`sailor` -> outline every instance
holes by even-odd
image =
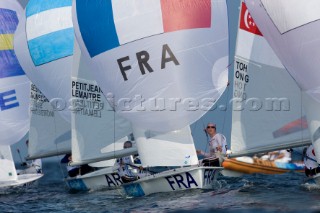
[[[72,161],[72,155],[70,154],[66,154],[61,160],[60,162],[62,163],[66,163],[67,165],[67,169],[69,177],[75,177],[79,175],[83,175],[88,173],[94,171],[94,168],[89,166],[90,165],[84,164],[86,165],[77,166],[73,166],[71,165]]]
[[[310,145],[307,149],[306,154],[304,158],[305,168],[305,173],[307,177],[311,177],[319,173],[320,173],[320,167],[318,163],[317,162],[313,145]]]
[[[216,125],[213,123],[208,123],[206,128],[205,131],[208,136],[209,134],[209,153],[207,153],[201,150],[197,150],[197,154],[205,156],[207,158],[214,158],[218,159],[221,158],[226,155],[227,149],[227,145],[226,138],[223,134],[219,133],[216,132]],[[214,166],[219,166],[219,162],[215,164],[217,165],[211,165]]]
[[[132,155],[128,156],[127,156],[117,159],[115,163],[115,168],[117,168],[118,173],[120,176],[123,182],[126,183],[137,180],[141,177],[143,176],[141,170],[142,172],[143,168],[138,166],[134,165],[134,160]],[[126,141],[123,146],[124,149],[131,148],[132,146],[132,142],[130,141]],[[133,168],[138,168],[139,170],[139,172],[138,173],[133,171],[133,170],[137,170]]]
[[[282,150],[281,150],[270,152],[268,154],[268,159],[272,161],[284,163],[289,163],[291,160],[291,152],[290,152],[285,149]]]
[[[26,166],[28,168],[26,169],[20,173],[23,174],[29,174],[36,173],[41,174],[42,172],[42,163],[41,159],[36,159],[29,162],[24,162],[20,165],[22,166]],[[26,140],[26,144],[28,148],[29,142],[29,140]]]

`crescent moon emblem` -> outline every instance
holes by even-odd
[[[244,21],[245,25],[249,30],[250,28],[250,27],[248,23],[248,13],[249,15],[248,8],[245,12],[244,17]]]

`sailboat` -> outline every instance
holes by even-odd
[[[81,54],[76,42],[74,42],[73,27],[71,19],[71,0],[61,1],[54,4],[42,1],[36,1],[30,0],[26,7],[25,16],[17,30],[21,30],[21,36],[16,39],[18,57],[26,69],[28,74],[39,89],[34,89],[33,97],[37,98],[45,96],[42,100],[35,100],[30,141],[33,145],[29,151],[29,159],[72,153],[73,165],[81,165],[114,158],[119,155],[113,151],[122,149],[123,141],[119,141],[115,150],[113,142],[131,133],[130,126],[127,122],[117,118],[107,104],[101,90],[91,78],[86,65],[81,58]],[[74,178],[66,178],[65,180],[70,189],[85,190],[107,187],[112,183],[108,177],[115,183],[120,183],[114,180],[117,176],[110,167],[115,161],[108,161],[99,166],[107,167],[92,173],[78,176]],[[135,148],[119,154],[125,155],[138,152]]]
[[[88,164],[93,167],[98,167],[98,170],[86,174],[71,178],[66,178],[66,182],[70,189],[81,191],[102,189],[113,189],[118,187],[123,183],[118,173],[114,169],[115,159],[124,156],[137,154],[137,148],[123,149],[123,145],[125,141],[129,140],[128,136],[132,133],[131,123],[125,119],[116,114],[107,101],[100,88],[90,74],[90,69],[84,59],[77,43],[75,41],[74,48],[72,79],[72,103],[73,108],[71,116],[72,136],[72,165],[77,165]]]
[[[193,140],[191,136],[189,125],[197,120],[209,110],[220,96],[227,86],[228,49],[228,30],[226,1],[207,0],[199,1],[194,0],[176,1],[156,0],[128,1],[74,1],[73,8],[73,20],[76,38],[82,53],[91,67],[92,73],[105,96],[111,97],[107,100],[118,114],[131,121],[141,161],[144,167],[164,166],[179,167],[175,169],[148,176],[134,182],[122,185],[125,193],[130,196],[141,196],[153,193],[201,188],[213,187],[212,183],[222,167],[199,167]]]
[[[319,30],[320,18],[319,14],[320,2],[315,0],[303,2],[297,0],[291,1],[283,0],[275,2],[262,0],[256,1],[250,1],[246,0],[247,7],[262,33],[286,69],[295,80],[297,84],[302,90],[303,103],[306,110],[307,119],[312,142],[317,157],[317,161],[320,162],[320,150],[319,146],[320,142],[318,135],[320,125],[319,108],[320,96],[319,89],[320,81],[318,68],[320,64],[319,57],[320,54],[319,49],[320,42],[317,35]]]
[[[304,162],[281,162],[266,160],[246,156],[265,152],[302,146],[305,146],[311,143],[305,111],[302,105],[302,92],[294,80],[289,74],[266,40],[263,35],[259,30],[247,9],[246,4],[242,1],[240,14],[234,68],[232,121],[231,140],[231,156],[236,158],[226,159],[223,163],[224,169],[237,172],[249,174],[253,173],[276,174],[284,173],[290,171],[304,172]]]
[[[11,187],[23,186],[32,182],[42,177],[42,174],[29,174],[17,175],[16,169],[14,163],[10,146],[22,139],[29,129],[29,100],[30,82],[28,78],[27,78],[16,57],[13,48],[13,38],[22,10],[20,4],[16,1],[9,1],[5,0],[0,2],[1,29],[0,32],[0,67],[0,113],[1,117],[0,128],[0,133],[1,137],[0,144],[0,191],[5,190]]]

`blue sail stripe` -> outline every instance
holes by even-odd
[[[2,9],[1,7],[0,12],[0,34],[14,34],[15,31],[17,27],[18,23],[18,18],[16,12],[8,9]]]
[[[94,0],[76,0],[76,9],[78,17],[78,21],[81,34],[88,51],[91,57],[93,57],[101,53],[120,46],[120,45],[114,21],[113,14],[112,4],[111,0],[98,1]]]
[[[34,39],[28,41],[28,44],[31,57],[35,65],[37,66],[68,56],[73,55],[74,37],[74,32],[73,28],[66,28],[68,29],[61,30],[41,36]]]
[[[0,79],[2,78],[18,76],[23,75],[25,74],[16,57],[14,50],[1,50],[0,53]]]
[[[72,0],[41,0],[43,1],[35,0],[30,0],[26,7],[26,17],[29,17],[33,15],[44,11],[61,7],[72,6]]]

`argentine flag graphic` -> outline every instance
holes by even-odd
[[[17,29],[18,35],[14,38],[15,47],[15,51],[22,67],[29,78],[46,97],[52,104],[55,111],[61,115],[66,121],[70,122],[71,117],[70,110],[68,110],[69,102],[71,98],[71,76],[73,60],[74,34],[72,19],[72,0],[30,0],[26,6],[24,15],[19,24]]]
[[[73,54],[73,48],[74,36],[71,15],[71,10],[72,0],[48,0],[44,1],[34,0],[30,0],[26,8],[26,15],[27,19],[26,26],[26,31],[29,50],[33,61],[36,66],[44,64]],[[61,18],[58,20],[55,18],[57,17]]]

